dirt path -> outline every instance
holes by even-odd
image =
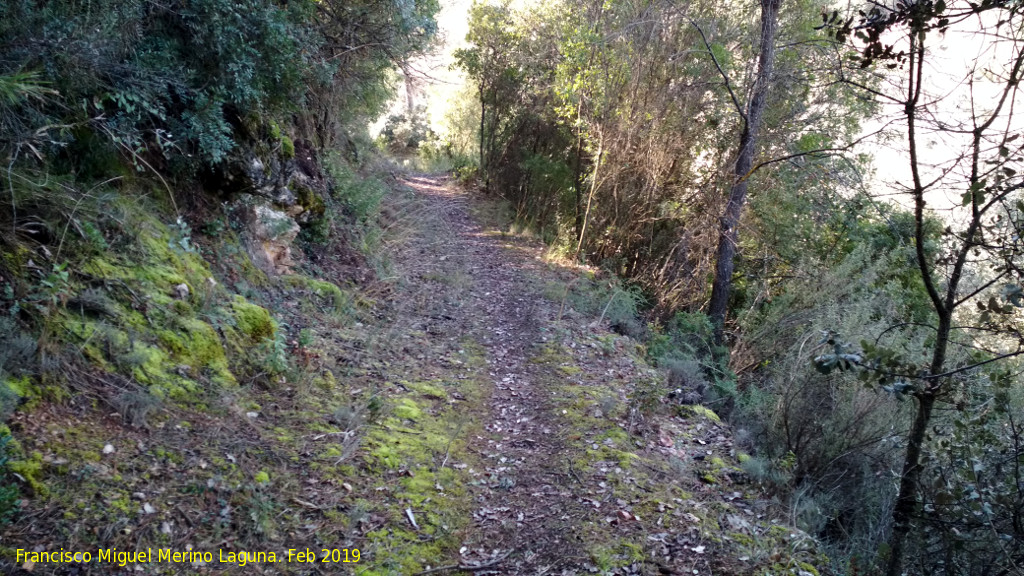
[[[467,450],[479,455],[484,469],[474,472],[481,481],[471,488],[474,528],[464,542],[461,561],[469,565],[501,561],[494,574],[573,574],[582,569],[588,558],[578,530],[588,513],[572,496],[572,474],[567,465],[571,460],[562,440],[566,436],[550,399],[554,392],[543,384],[551,378],[550,369],[529,361],[537,346],[551,339],[551,323],[559,310],[536,292],[536,284],[529,278],[537,273],[540,247],[524,241],[489,233],[469,216],[464,195],[442,177],[410,177],[405,182],[421,194],[445,230],[443,241],[409,246],[421,258],[450,263],[448,274],[465,274],[466,285],[458,301],[444,308],[443,317],[459,323],[459,329],[484,346],[489,382],[489,412],[484,418],[483,434],[471,438]]]

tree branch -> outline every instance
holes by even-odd
[[[769,165],[805,156],[835,152],[844,152],[849,150],[864,140],[877,134],[883,130],[879,130],[865,135],[843,146],[837,147],[824,148],[787,155],[760,162],[753,167],[739,180],[742,181],[749,179],[754,173],[760,169]]]
[[[700,35],[709,55],[722,78],[730,96],[735,108],[745,123],[748,121],[746,113],[734,91],[728,76],[718,61],[704,32],[695,21],[691,19],[689,23],[696,29]]]

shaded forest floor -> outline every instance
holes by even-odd
[[[574,308],[568,296],[577,279],[594,272],[546,261],[542,243],[508,233],[498,204],[470,194],[441,175],[412,175],[401,178],[385,201],[385,244],[390,259],[370,287],[353,292],[351,314],[341,319],[297,283],[266,288],[266,305],[281,323],[305,335],[287,351],[292,363],[306,367],[307,378],[281,378],[279,386],[241,386],[235,393],[211,395],[187,406],[165,406],[135,423],[94,400],[109,383],[82,383],[72,400],[44,401],[14,417],[13,425],[27,453],[36,455],[40,484],[15,523],[3,530],[1,570],[11,573],[209,573],[412,575],[433,573],[530,575],[621,574],[817,574],[812,540],[776,519],[763,491],[744,476],[729,430],[710,409],[666,401],[663,375],[645,363],[643,346]],[[213,551],[213,562],[39,566],[13,562],[11,549],[86,550],[115,546],[127,552],[161,548]],[[275,552],[276,561],[222,562],[225,552]],[[299,561],[287,550],[314,551],[315,563]],[[324,562],[322,549],[347,551]]]

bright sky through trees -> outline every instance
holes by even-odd
[[[931,115],[937,125],[949,129],[970,131],[970,126],[960,126],[961,119],[969,116],[972,105],[979,111],[987,111],[993,108],[999,96],[1012,54],[1013,42],[1007,37],[1000,40],[992,35],[999,14],[987,12],[952,27],[944,34],[932,33],[929,37],[929,59],[926,64],[925,91]],[[889,197],[908,206],[910,201],[900,195],[910,178],[903,109],[897,105],[883,102],[881,114],[865,123],[865,134],[885,128],[887,135],[876,137],[870,146],[865,146],[858,152],[871,154],[876,172],[870,185],[876,194]],[[969,133],[955,133],[933,130],[922,133],[923,167],[929,170],[930,178],[937,178],[943,170],[957,163],[970,141]],[[965,174],[956,169],[947,176],[951,187],[944,189],[940,187],[929,193],[928,199],[940,208],[960,205]],[[896,73],[884,80],[883,86],[890,94],[905,90],[905,75]],[[1006,106],[1002,115],[1004,125],[1016,111],[1013,106]],[[1020,115],[1016,114],[1012,126],[1018,130],[1024,128]],[[894,37],[887,42],[896,42],[895,32],[889,32]]]

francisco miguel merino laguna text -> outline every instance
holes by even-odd
[[[215,558],[214,553],[209,551],[175,551],[169,548],[153,550],[151,547],[144,551],[119,551],[115,548],[98,549],[95,555],[86,551],[71,552],[62,548],[58,551],[48,551],[38,552],[19,549],[15,550],[17,563],[30,562],[34,564],[49,563],[78,563],[87,564],[92,562],[114,564],[124,567],[130,564],[142,564],[154,562],[195,563],[213,564]],[[274,563],[278,561],[278,555],[273,552],[257,552],[216,550],[216,560],[222,563],[231,563],[242,567],[251,562]],[[285,559],[282,553],[281,559]]]

